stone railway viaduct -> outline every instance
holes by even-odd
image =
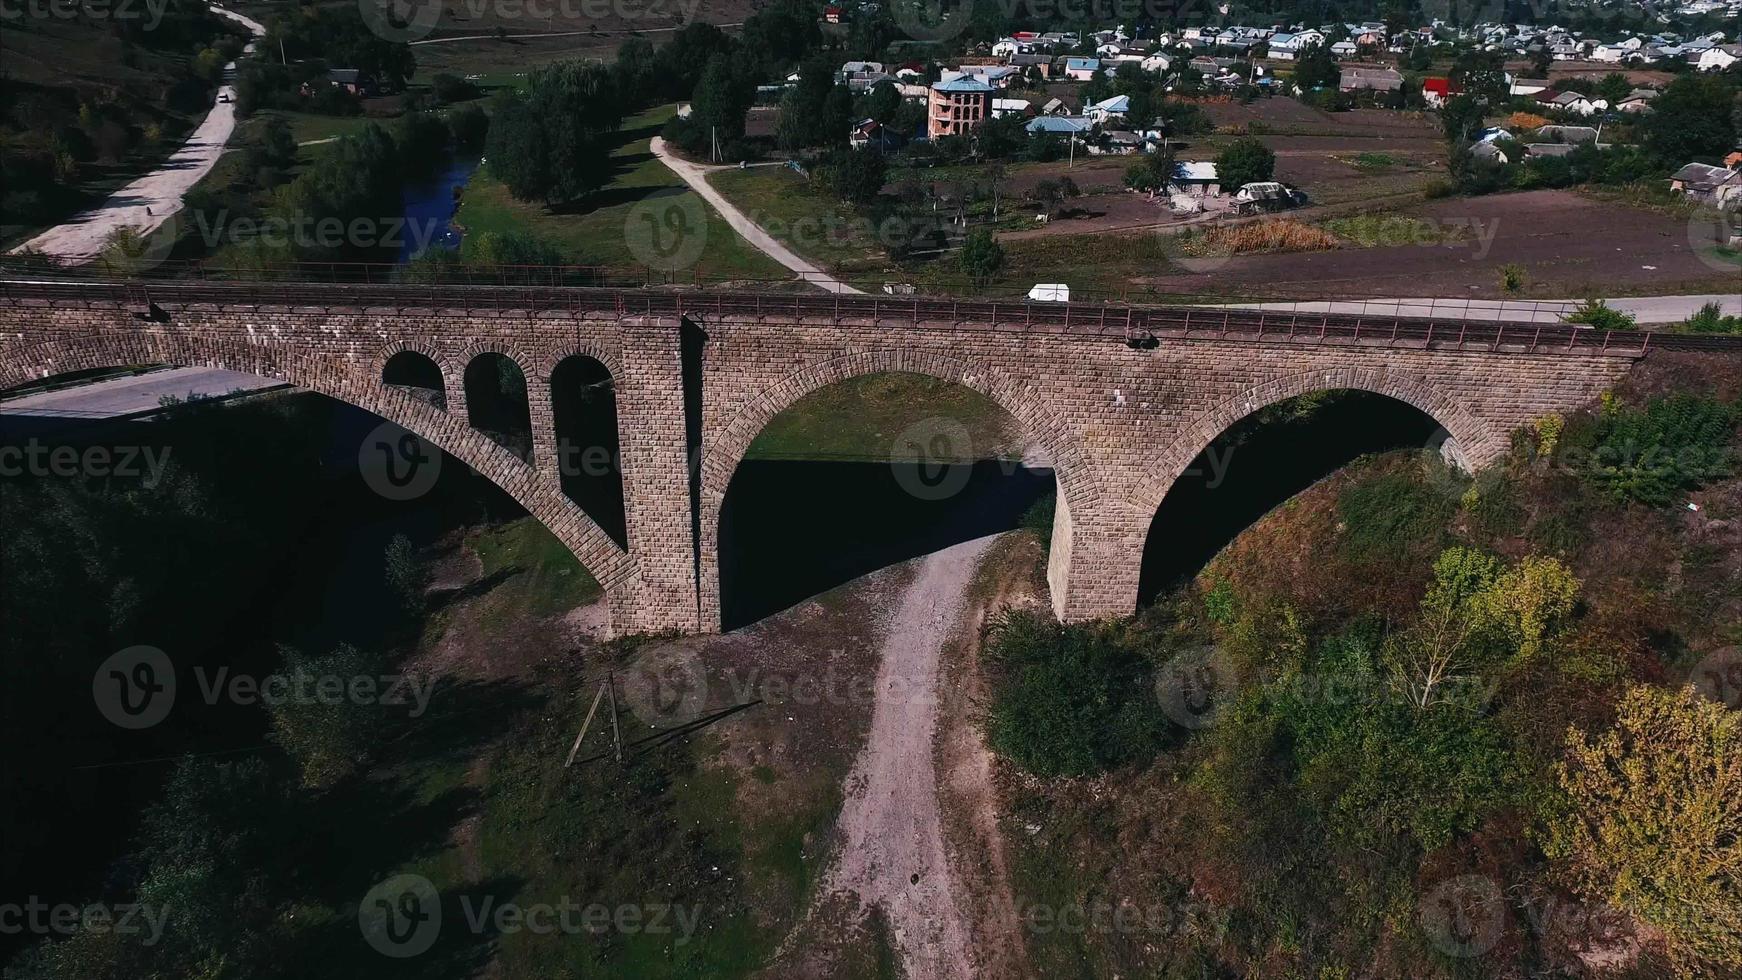
[[[1504,454],[1514,428],[1591,401],[1665,340],[1568,328],[1150,307],[515,287],[0,281],[0,389],[70,371],[133,364],[221,367],[273,378],[350,403],[403,427],[489,478],[545,524],[603,584],[615,631],[715,631],[721,624],[718,551],[719,516],[734,470],[763,426],[800,398],[831,383],[880,371],[918,372],[967,386],[990,397],[1018,420],[1052,463],[1060,492],[1048,573],[1056,612],[1067,621],[1130,613],[1136,606],[1141,557],[1153,516],[1174,480],[1225,428],[1266,405],[1313,391],[1348,388],[1374,392],[1415,406],[1448,430],[1465,462],[1477,469]],[[550,380],[558,364],[576,354],[599,361],[613,378],[617,405],[626,548],[565,496],[558,475]],[[463,375],[471,359],[492,353],[512,358],[525,374],[534,446],[529,463],[469,424]],[[445,407],[383,381],[384,365],[403,351],[429,360],[444,379]]]

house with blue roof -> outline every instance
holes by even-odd
[[[1071,80],[1080,81],[1089,81],[1101,70],[1101,62],[1097,58],[1079,57],[1068,57],[1065,62],[1065,76]]]

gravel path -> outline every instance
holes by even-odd
[[[840,860],[826,876],[820,895],[850,890],[867,906],[880,906],[886,914],[908,980],[951,980],[973,976],[975,969],[960,883],[946,859],[932,744],[937,725],[938,667],[942,646],[965,612],[967,588],[994,535],[956,545],[921,559],[916,577],[898,601],[882,649],[871,729],[866,745],[848,778],[846,797],[839,820]]]
[[[661,137],[654,136],[650,143],[652,153],[683,180],[725,219],[734,230],[751,244],[805,280],[831,293],[858,294],[863,292],[838,280],[797,255],[771,236],[710,185],[706,177],[708,171],[728,168],[699,165],[679,158],[666,147]]]
[[[214,107],[184,143],[158,169],[131,182],[96,207],[50,229],[20,245],[14,251],[34,250],[70,262],[88,262],[100,253],[111,234],[123,226],[134,226],[143,236],[155,230],[182,208],[182,197],[212,169],[235,130],[235,92],[232,85],[221,85]],[[215,5],[210,8],[214,13],[241,24],[258,38],[266,33],[263,24]],[[254,45],[251,41],[245,49],[251,52]]]

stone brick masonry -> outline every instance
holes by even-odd
[[[1130,613],[1135,606],[1141,557],[1153,515],[1171,483],[1217,434],[1258,408],[1311,391],[1355,387],[1415,405],[1446,428],[1475,468],[1502,456],[1512,430],[1545,414],[1584,405],[1623,376],[1641,355],[1640,350],[1539,350],[1439,343],[1240,336],[1165,339],[1147,348],[1096,331],[1027,330],[1018,325],[734,315],[691,317],[703,331],[699,529],[692,522],[678,319],[575,310],[445,309],[189,304],[160,306],[150,318],[123,304],[17,300],[0,305],[0,388],[67,371],[139,362],[221,367],[276,378],[345,401],[397,423],[490,478],[550,529],[604,585],[616,631],[712,631],[720,625],[718,538],[720,512],[733,473],[753,439],[774,416],[811,391],[854,376],[883,371],[917,372],[956,382],[989,396],[1016,418],[1054,465],[1060,490],[1049,577],[1058,615],[1071,620]],[[561,360],[579,354],[601,361],[616,381],[628,547],[621,548],[563,494],[558,478],[548,379]],[[469,425],[462,376],[469,360],[489,351],[513,358],[526,374],[534,441],[530,466]],[[439,365],[447,385],[445,411],[381,382],[386,359],[408,349]]]

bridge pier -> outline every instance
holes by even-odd
[[[613,623],[618,632],[713,632],[718,622],[704,622],[699,602],[696,530],[688,449],[679,319],[639,322],[625,331],[616,390],[623,492],[628,550],[636,559],[635,580],[613,597]]]
[[[559,482],[561,477],[559,453],[556,439],[550,378],[536,375],[525,378],[532,443],[532,455],[531,464],[540,472]]]
[[[1069,500],[1061,485],[1058,493],[1046,573],[1055,614],[1063,623],[1130,615],[1136,609],[1144,543],[1151,517],[1127,502],[1115,500]]]

